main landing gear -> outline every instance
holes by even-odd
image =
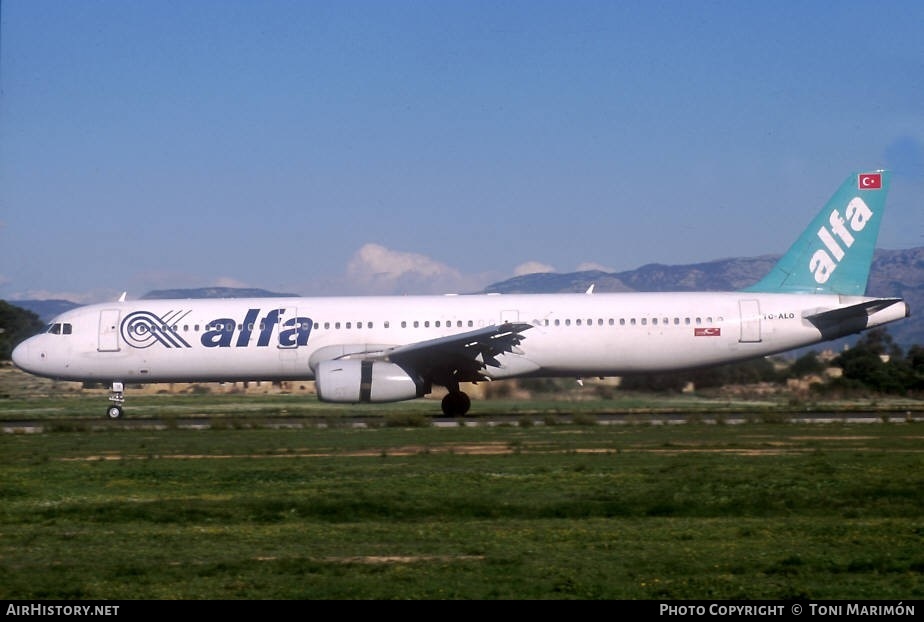
[[[471,402],[470,398],[465,393],[458,390],[451,390],[442,400],[441,407],[445,416],[462,416],[466,414],[470,408]]]
[[[110,389],[109,401],[113,403],[107,408],[107,417],[111,420],[116,420],[121,418],[123,414],[122,404],[124,403],[123,383],[119,382],[113,382]]]

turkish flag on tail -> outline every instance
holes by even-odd
[[[881,189],[882,185],[880,173],[871,173],[867,174],[860,174],[858,177],[858,188],[862,190]]]

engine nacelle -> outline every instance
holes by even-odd
[[[407,400],[421,397],[427,393],[425,383],[420,379],[412,376],[396,364],[384,361],[375,361],[356,359],[341,359],[318,362],[315,374],[315,381],[318,397],[321,401],[350,403],[365,402],[390,402]]]

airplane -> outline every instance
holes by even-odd
[[[448,389],[440,407],[447,417],[467,414],[472,403],[460,384],[523,377],[601,377],[691,369],[762,357],[846,336],[908,317],[911,310],[903,299],[865,297],[867,282],[890,179],[889,170],[851,173],[788,251],[761,281],[735,292],[594,293],[593,286],[583,293],[141,300],[95,304],[72,309],[54,318],[45,331],[22,342],[12,352],[13,363],[30,374],[64,380],[107,383],[110,387],[108,418],[123,417],[124,385],[144,383],[314,380],[319,401],[339,403],[396,402],[424,397],[437,385]]]

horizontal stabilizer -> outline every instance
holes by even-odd
[[[815,324],[824,323],[833,323],[840,322],[853,317],[859,317],[866,318],[876,312],[903,301],[898,298],[886,298],[869,300],[858,304],[832,310],[825,311],[805,316],[805,319]]]
[[[805,315],[804,318],[820,330],[825,339],[831,339],[850,334],[909,315],[908,305],[900,298],[883,298],[881,299],[871,299],[852,305]],[[888,313],[880,313],[888,310]]]

